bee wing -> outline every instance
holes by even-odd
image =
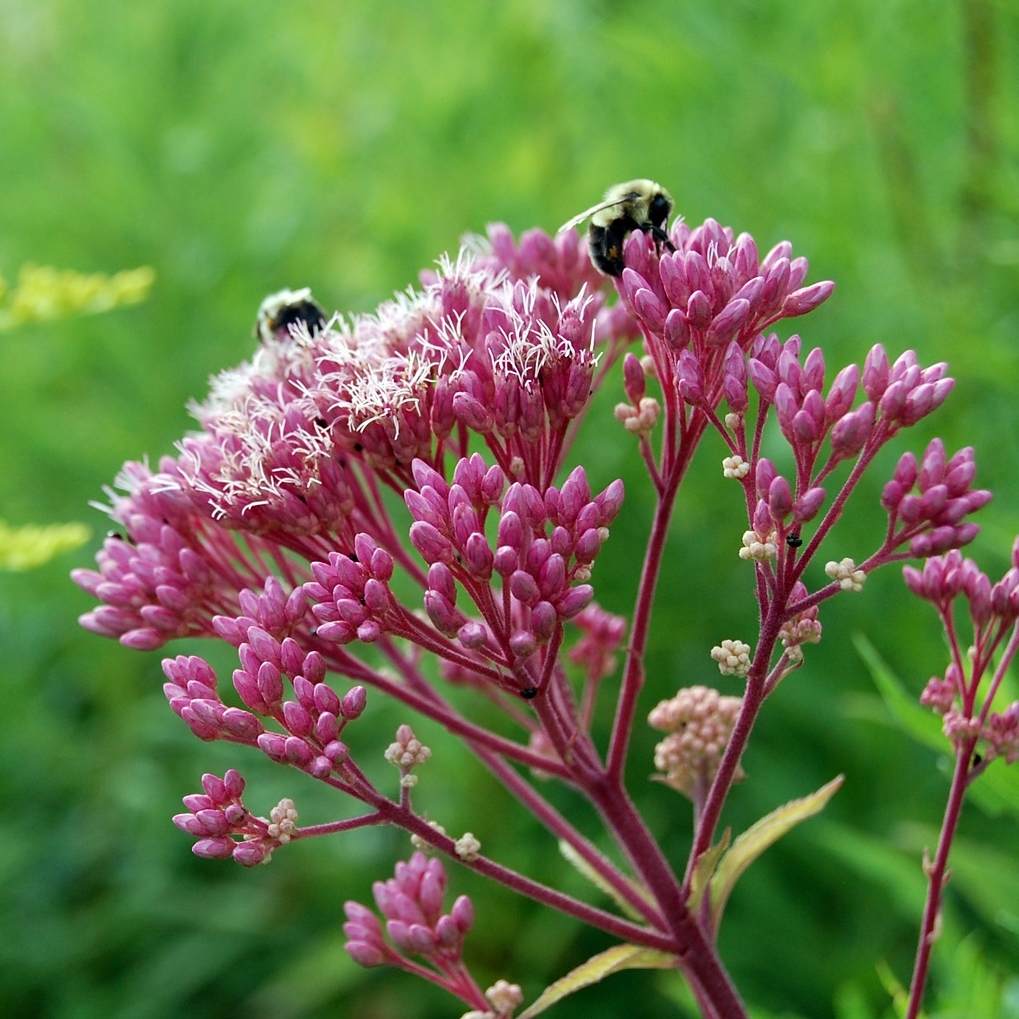
[[[561,233],[574,228],[582,222],[598,212],[611,207],[621,204],[626,200],[628,196],[618,198],[614,198],[610,200],[604,200],[573,217],[561,226],[557,232]]]

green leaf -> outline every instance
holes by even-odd
[[[85,524],[74,523],[44,526],[27,525],[19,528],[11,528],[0,520],[0,570],[15,571],[24,570],[41,565],[61,552],[78,547],[89,539],[91,531]]]
[[[670,969],[676,966],[676,957],[668,953],[623,943],[594,956],[566,975],[548,986],[542,993],[517,1019],[532,1019],[557,1002],[583,988],[599,982],[611,974],[628,969]]]
[[[901,680],[887,665],[870,642],[860,634],[854,638],[854,646],[866,665],[888,711],[901,728],[919,743],[930,747],[942,753],[951,751],[942,730],[940,719],[934,712],[920,704],[917,695],[913,694]]]
[[[727,899],[737,880],[752,862],[783,835],[800,822],[819,813],[842,784],[843,776],[837,777],[808,796],[791,801],[762,818],[737,837],[731,849],[723,858],[711,882],[713,920],[717,930]]]
[[[709,885],[721,857],[729,847],[731,836],[731,829],[726,828],[720,841],[699,856],[693,870],[691,878],[691,894],[688,907],[693,914],[697,914],[705,890]]]
[[[637,913],[632,906],[619,892],[612,884],[607,881],[592,867],[577,852],[566,840],[559,840],[559,849],[564,858],[569,862],[596,887],[610,897],[624,913],[632,919],[641,921],[645,918]],[[621,875],[636,893],[649,904],[653,904],[653,900],[645,888],[636,882]]]

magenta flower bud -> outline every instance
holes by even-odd
[[[777,476],[771,483],[768,490],[768,506],[771,519],[776,525],[780,525],[792,511],[793,501],[792,491],[788,481],[782,476]]]
[[[833,281],[822,281],[794,291],[784,299],[782,306],[782,317],[794,317],[806,314],[813,310],[827,299],[833,291],[835,285]]]
[[[205,827],[200,821],[195,814],[189,813],[182,813],[174,815],[171,819],[173,824],[179,829],[187,834],[197,837],[205,835],[206,831]]]
[[[569,526],[576,518],[580,511],[591,499],[591,491],[586,476],[586,472],[582,466],[578,466],[571,473],[562,487],[559,510],[560,520],[564,525]]]
[[[560,620],[566,620],[571,619],[588,606],[594,598],[594,588],[588,584],[582,584],[573,587],[555,604]]]
[[[847,413],[836,422],[831,432],[831,442],[833,453],[841,460],[857,455],[863,447],[873,430],[876,412],[874,403],[867,402],[855,410]]]
[[[442,563],[435,563],[430,567],[428,575],[428,583],[429,589],[442,596],[451,604],[455,604],[457,599],[457,589],[454,576],[449,567]]]
[[[464,647],[471,650],[476,650],[486,646],[488,635],[487,628],[481,623],[477,621],[468,621],[457,631],[457,638]]]
[[[901,381],[896,381],[889,384],[880,400],[878,408],[883,418],[889,421],[898,421],[903,412],[909,392],[909,387]]]
[[[394,562],[392,556],[387,552],[380,548],[376,548],[369,561],[369,569],[372,576],[382,583],[388,583],[392,576],[394,568]]]
[[[305,737],[311,734],[314,725],[313,720],[308,711],[295,701],[287,701],[282,704],[283,711],[284,725],[293,736]]]
[[[443,899],[446,889],[445,872],[441,865],[437,867],[427,867],[422,877],[417,896],[417,900],[426,918],[441,913]],[[431,862],[441,863],[436,857]]]
[[[455,901],[450,914],[456,923],[461,935],[466,935],[473,926],[475,916],[472,902],[467,895],[461,895]]]
[[[253,710],[261,714],[271,714],[271,709],[262,696],[258,684],[253,676],[244,670],[238,669],[233,672],[233,685],[243,703]]]
[[[382,627],[374,619],[368,619],[358,625],[356,632],[358,640],[364,643],[374,643],[383,633]]]
[[[228,707],[222,712],[221,723],[224,734],[229,736],[238,741],[249,743],[253,743],[264,730],[264,726],[253,714],[236,707]]]
[[[367,609],[376,616],[380,616],[389,608],[391,599],[386,584],[374,579],[369,579],[365,585],[363,598]]]
[[[274,706],[279,704],[282,698],[284,689],[280,670],[270,662],[263,662],[259,667],[256,678],[259,692],[265,704]]]
[[[534,577],[524,570],[517,570],[510,576],[510,589],[513,596],[523,604],[531,606],[537,603],[541,596],[538,585]]]
[[[442,476],[421,459],[415,459],[411,465],[413,477],[420,491],[426,488],[434,489],[443,500],[448,494],[449,488]]]
[[[920,500],[919,509],[920,518],[934,520],[944,510],[948,502],[948,493],[947,486],[939,484],[933,485],[924,492]]]
[[[625,493],[624,485],[622,479],[616,479],[607,486],[594,500],[600,513],[599,526],[607,527],[613,523],[621,509]]]
[[[600,552],[602,541],[599,529],[593,527],[585,530],[576,542],[573,553],[577,563],[583,565],[591,565]]]
[[[566,562],[560,554],[550,554],[547,559],[537,572],[537,578],[542,595],[547,598],[554,598],[560,594],[567,584]]]
[[[430,500],[412,489],[407,489],[404,493],[404,501],[415,520],[427,523],[439,529],[445,525],[445,516],[444,512],[437,510]]]
[[[623,367],[624,385],[624,391],[631,404],[637,406],[646,393],[646,378],[644,370],[638,358],[631,352],[627,352],[624,357]]]
[[[286,758],[289,762],[302,769],[307,767],[315,755],[304,739],[294,736],[285,738],[285,752]]]
[[[205,859],[228,859],[232,856],[237,845],[234,840],[228,837],[202,839],[192,846],[192,854]]]
[[[495,573],[504,578],[508,577],[511,574],[519,567],[519,555],[516,548],[508,546],[502,546],[496,550],[493,567]]]
[[[285,738],[276,733],[264,732],[257,738],[257,745],[268,757],[276,763],[287,763],[287,750]]]
[[[232,794],[228,793],[226,781],[211,773],[206,773],[202,775],[201,784],[206,796],[214,803],[223,803],[232,798]],[[188,800],[195,797],[188,797],[184,801],[186,805]],[[243,784],[241,789],[236,795],[243,791]],[[203,809],[191,807],[192,810]]]
[[[248,628],[248,643],[262,662],[270,662],[278,668],[281,668],[280,645],[267,631],[258,626]]]
[[[234,618],[218,615],[213,617],[212,624],[217,635],[226,642],[237,648],[245,639],[247,627],[242,628]],[[253,625],[249,621],[248,625]]]
[[[791,444],[797,441],[793,426],[794,419],[799,410],[799,403],[793,388],[785,382],[780,382],[776,389],[774,396],[774,405],[781,430]]]
[[[814,518],[825,501],[826,495],[825,490],[819,486],[808,489],[793,505],[793,518],[796,523],[808,522]]]
[[[682,349],[678,355],[676,365],[676,382],[679,395],[687,402],[694,405],[702,404],[704,400],[704,378],[700,363],[690,349]]]
[[[535,652],[538,646],[537,640],[534,634],[528,630],[521,629],[514,632],[509,638],[508,643],[511,650],[516,657],[522,659],[527,658]]]
[[[376,946],[367,942],[351,940],[345,943],[344,949],[354,962],[367,969],[385,964],[385,957],[383,951]]]
[[[809,446],[817,441],[823,427],[823,404],[821,408],[821,420],[805,406],[793,416],[791,427],[792,432],[798,444]],[[816,393],[812,393],[807,396],[816,396],[819,403],[821,397]]]
[[[315,720],[314,725],[314,732],[316,740],[324,745],[328,744],[337,738],[339,731],[339,719],[336,714],[329,712],[321,712]]]
[[[865,360],[863,375],[863,388],[868,398],[875,403],[880,401],[889,383],[890,375],[890,368],[887,356],[882,345],[878,344],[871,348]]]
[[[410,527],[409,536],[411,541],[415,548],[427,563],[450,562],[454,559],[452,544],[432,525],[423,521],[417,521]]]
[[[301,674],[304,664],[304,653],[299,644],[292,637],[287,637],[281,642],[280,653],[281,671],[292,677]]]
[[[334,768],[338,768],[348,760],[350,755],[349,749],[346,744],[339,740],[334,740],[326,744],[323,749],[323,753],[332,763]]]
[[[666,297],[675,309],[686,307],[691,291],[688,284],[684,264],[683,256],[677,252],[663,257],[660,262],[660,276]]]
[[[774,402],[776,388],[778,384],[778,378],[774,371],[757,358],[750,358],[747,362],[747,370],[751,382],[763,400],[770,403]]]
[[[758,461],[755,476],[755,484],[756,494],[759,499],[767,499],[770,488],[772,484],[779,476],[775,467],[769,459],[761,457]]]
[[[553,604],[548,601],[544,600],[539,602],[532,608],[530,624],[532,632],[539,644],[545,644],[553,637],[558,620],[558,613]]]
[[[232,857],[235,862],[246,867],[253,867],[262,864],[270,854],[269,848],[254,842],[233,843]]]
[[[636,290],[633,296],[631,304],[637,317],[643,322],[650,332],[660,336],[664,333],[666,313],[666,308],[652,291],[643,287]]]
[[[731,410],[737,413],[743,413],[748,406],[747,389],[747,370],[743,352],[737,343],[733,340],[727,349],[723,365],[723,392]]]
[[[470,535],[463,549],[463,555],[464,565],[473,576],[483,580],[488,580],[492,575],[494,560],[494,554],[483,533],[477,532]]]
[[[456,923],[451,916],[443,915],[436,922],[434,928],[438,949],[446,953],[456,952],[461,944],[462,936]]]
[[[712,312],[710,299],[704,291],[696,290],[691,295],[686,308],[687,317],[692,330],[700,332],[706,331],[712,322]]]
[[[919,470],[915,454],[906,451],[899,459],[893,477],[906,491],[911,488],[918,482]]]
[[[921,502],[919,496],[908,494],[901,498],[898,505],[898,514],[900,519],[908,525],[915,525],[922,519]]]
[[[365,709],[367,698],[366,690],[362,685],[353,686],[345,695],[340,703],[340,712],[345,720],[352,720],[358,718]]]
[[[678,352],[688,347],[692,337],[688,318],[681,308],[675,308],[666,316],[664,332],[664,339],[671,350]]]
[[[208,809],[197,812],[194,816],[202,834],[212,835],[213,836],[227,834],[230,830],[230,826],[221,810],[215,809]]]
[[[432,590],[427,590],[424,596],[424,605],[429,618],[435,627],[446,636],[453,637],[467,620],[463,613],[456,609],[454,605],[443,596]]]
[[[453,397],[453,410],[456,417],[465,427],[484,435],[490,434],[494,426],[494,416],[480,401],[463,392],[456,392]]]
[[[482,502],[489,506],[497,504],[501,498],[505,487],[506,480],[502,469],[497,465],[493,465],[486,472],[480,486]]]
[[[145,651],[156,650],[167,642],[167,636],[151,628],[136,628],[120,634],[119,641],[123,646],[136,650]],[[105,636],[116,636],[120,628],[104,627],[92,624],[100,610],[94,610],[93,612],[79,617],[79,622],[86,628]]]
[[[928,445],[920,465],[917,480],[917,484],[921,491],[925,491],[932,485],[940,482],[944,476],[946,469],[946,454],[943,442],[936,437]],[[972,449],[965,451],[972,455]]]
[[[729,301],[720,313],[713,318],[704,340],[709,347],[721,347],[733,340],[744,326],[749,316],[751,308],[749,301],[737,298]]]
[[[524,525],[519,515],[511,510],[504,510],[499,523],[497,538],[497,544],[500,552],[503,547],[508,547],[518,551],[524,546]]]

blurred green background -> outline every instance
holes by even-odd
[[[1015,444],[1019,429],[1019,10],[1012,0],[843,0],[837,3],[579,0],[270,2],[0,0],[0,272],[11,282],[26,261],[96,273],[151,264],[159,277],[145,305],[0,333],[0,516],[12,524],[88,519],[101,537],[105,521],[87,507],[126,459],[169,453],[209,375],[250,355],[253,314],[268,291],[308,285],[327,308],[367,311],[489,220],[554,229],[616,181],[647,175],[666,184],[691,223],[709,216],[755,235],[762,252],[786,237],[811,260],[810,280],[836,279],[833,299],[800,323],[806,347],[824,345],[832,373],[877,343],[950,363],[959,383],[948,405],[890,451],[826,558],[863,557],[883,530],[875,499],[897,455],[942,434],[950,450],[975,445],[982,484],[997,491],[971,552],[994,577],[1004,571],[1019,515]],[[161,1019],[166,1016],[403,1019],[459,1016],[456,1001],[402,973],[356,968],[341,950],[343,900],[370,901],[370,885],[408,851],[403,837],[375,831],[295,846],[255,872],[195,859],[169,819],[205,772],[240,767],[255,811],[294,795],[305,819],[329,819],[333,806],[309,781],[218,745],[198,744],[164,705],[158,654],[139,655],[79,630],[75,618],[92,604],[65,579],[71,566],[92,564],[88,548],[29,573],[0,575],[0,640],[4,711],[0,791],[8,805],[0,833],[0,1012],[9,1017]],[[906,594],[896,569],[824,609],[825,641],[769,703],[725,820],[736,829],[843,772],[847,781],[822,819],[805,824],[756,863],[735,891],[721,934],[727,960],[756,1015],[856,1018],[885,1014],[888,974],[907,982],[923,893],[919,853],[934,841],[947,786],[944,754],[915,745],[892,720],[853,641],[862,631],[914,695],[946,662],[934,614]],[[1019,1015],[1019,841],[1017,776],[995,764],[996,795],[965,810],[931,1000],[957,1015]],[[681,684],[714,681],[706,650],[722,638],[755,634],[748,568],[734,558],[742,529],[733,489],[720,483],[720,444],[708,442],[676,520],[650,656],[644,711]],[[451,868],[453,890],[474,895],[479,919],[467,952],[481,980],[514,979],[532,1000],[544,984],[610,942]],[[473,829],[496,858],[583,895],[586,891],[546,838],[425,725],[436,754],[417,800],[452,831]],[[625,611],[651,499],[605,394],[576,453],[599,486],[624,475],[629,499],[595,577],[604,604]],[[674,974],[623,974],[558,1006],[558,1017],[688,1015]],[[686,857],[688,805],[647,782],[654,736],[638,733],[630,782],[675,860]],[[402,716],[373,700],[380,750]],[[234,656],[196,644],[169,650],[205,653],[227,677]]]

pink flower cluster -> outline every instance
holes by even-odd
[[[922,569],[904,567],[904,578],[911,592],[934,604],[948,635],[952,658],[943,677],[931,677],[920,700],[943,717],[945,734],[966,761],[979,749],[979,758],[974,758],[971,777],[983,770],[989,761],[1001,756],[1009,764],[1019,761],[1019,700],[995,710],[993,706],[1005,674],[1019,646],[1016,623],[1019,618],[1019,540],[1013,548],[1011,569],[994,585],[975,563],[955,550],[926,561]],[[967,607],[972,635],[972,647],[965,647],[958,638],[956,604],[961,602]]]
[[[941,555],[906,575],[910,587],[936,604],[951,635],[953,599],[968,598],[979,650],[970,674],[958,647],[944,679],[932,680],[925,695],[956,744],[1014,761],[1019,755],[1019,706],[991,711],[1000,671],[979,705],[975,688],[1019,614],[1019,550],[1006,579],[993,587],[956,551],[977,533],[968,516],[986,503],[969,448],[950,457],[935,439],[920,460],[905,453],[883,491],[885,538],[859,564],[842,549],[817,587],[807,570],[883,445],[944,402],[953,384],[942,364],[923,369],[911,351],[891,362],[880,346],[827,381],[824,355],[764,329],[817,307],[833,290],[829,281],[805,285],[808,267],[783,241],[761,259],[753,239],[709,220],[697,228],[675,223],[667,246],[636,230],[628,239],[614,306],[575,234],[527,233],[517,245],[505,227],[492,227],[484,250],[463,252],[369,315],[328,319],[304,292],[270,298],[259,317],[260,346],[251,361],[218,377],[206,402],[193,410],[200,427],[154,470],[141,463],[126,464],[107,510],[118,526],[97,555],[97,570],[75,570],[74,580],[101,603],[81,618],[83,626],[137,649],[153,649],[181,636],[216,636],[238,651],[231,692],[221,693],[212,666],[195,656],[164,660],[168,704],[199,739],[242,743],[367,805],[366,814],[302,830],[289,799],[260,819],[244,808],[241,775],[207,776],[174,823],[194,838],[196,854],[253,865],[294,839],[383,823],[399,825],[416,840],[623,941],[676,955],[702,1001],[713,1001],[716,1014],[744,1015],[707,932],[684,904],[691,888],[676,876],[624,787],[625,761],[642,688],[655,591],[677,494],[705,431],[715,429],[727,449],[723,473],[747,514],[741,550],[759,606],[759,639],[722,642],[723,673],[746,681],[740,698],[695,686],[660,704],[650,721],[668,733],[655,752],[665,782],[695,798],[697,824],[688,873],[716,842],[721,810],[762,702],[822,635],[818,606],[892,561]],[[432,752],[402,723],[385,755],[400,771],[398,790],[385,795],[353,760],[344,733],[365,711],[369,686],[452,732],[637,921],[596,908],[498,864],[470,833],[451,840],[412,806],[416,772]],[[520,993],[501,983],[486,997],[466,971],[460,952],[474,916],[465,896],[443,913],[446,874],[440,862],[417,853],[374,891],[386,930],[371,910],[347,903],[348,952],[363,965],[394,964],[443,985],[482,1014],[509,1014]],[[584,465],[565,471],[572,443],[597,388],[621,358],[626,403],[615,411],[647,467],[656,502],[631,618],[609,615],[595,600],[598,558],[623,505],[620,479],[595,492]],[[538,792],[538,778],[563,780],[599,813],[618,852],[606,855]],[[594,725],[596,695],[626,651],[609,738],[601,748]],[[791,452],[788,475],[762,453],[771,417]],[[471,713],[476,691],[503,709],[505,724],[492,727]]]
[[[485,1008],[488,1003],[461,960],[464,939],[474,923],[474,910],[468,896],[459,896],[448,913],[442,912],[448,877],[441,860],[416,851],[407,862],[397,863],[393,879],[373,883],[374,902],[385,920],[385,930],[373,911],[351,900],[344,904],[347,919],[343,928],[348,940],[345,947],[354,960],[364,966],[392,965],[420,974],[427,965],[429,978],[467,1002]],[[424,967],[414,957],[424,960]]]

